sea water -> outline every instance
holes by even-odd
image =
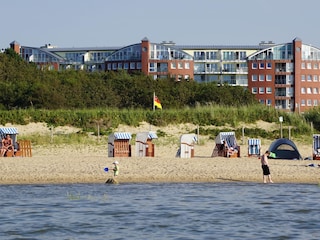
[[[183,183],[149,184],[75,184],[53,185],[0,185],[0,204],[0,239],[171,239],[179,240],[192,239],[320,239],[320,189],[319,185],[303,184],[271,184],[236,182],[229,183]]]

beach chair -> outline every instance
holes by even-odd
[[[153,143],[152,142],[153,139],[157,139],[158,138],[155,132],[138,132],[136,136],[136,144],[135,142],[136,148],[136,156],[141,157],[154,157],[155,153],[155,148]]]
[[[197,141],[197,136],[194,134],[182,134],[180,138],[180,147],[178,151],[179,153],[179,157],[182,158],[193,158],[194,156],[194,145],[198,140]]]
[[[12,127],[0,127],[0,142],[1,144],[1,140],[7,135],[10,135],[11,138],[13,143],[14,149],[13,151],[10,150],[5,153],[6,158],[7,157],[11,157],[15,156],[15,154],[17,150],[17,138],[18,130],[16,128]]]
[[[320,134],[313,134],[313,160],[320,160]]]
[[[240,147],[237,143],[235,135],[235,132],[221,132],[216,136],[215,141],[216,145],[211,156],[214,157],[222,156],[223,157],[235,158],[240,157]],[[227,148],[224,147],[224,141],[226,142],[227,146]]]
[[[248,139],[248,156],[251,157],[259,157],[261,154],[261,140],[259,139]]]
[[[131,157],[131,146],[130,141],[131,137],[131,133],[121,132],[117,132],[109,135],[108,140],[108,156],[111,157]]]

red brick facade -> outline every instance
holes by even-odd
[[[262,104],[269,105],[285,111],[302,112],[312,107],[320,105],[320,58],[314,57],[313,54],[317,54],[315,50],[309,50],[309,46],[304,47],[300,39],[294,39],[292,43],[279,46],[273,47],[268,50],[263,50],[248,58],[248,88],[257,98]]]

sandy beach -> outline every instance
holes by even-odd
[[[104,167],[112,168],[112,161],[119,161],[120,172],[117,180],[121,183],[149,183],[172,182],[228,182],[232,181],[255,182],[262,182],[262,172],[260,161],[257,157],[247,157],[247,144],[241,145],[241,158],[235,158],[211,157],[214,146],[214,140],[205,140],[203,144],[195,145],[195,158],[175,158],[176,152],[179,145],[179,136],[184,129],[179,126],[171,126],[164,130],[176,137],[176,143],[169,145],[157,145],[157,139],[155,143],[155,157],[140,157],[112,158],[108,157],[107,145],[89,146],[85,145],[67,146],[32,146],[32,157],[10,157],[0,158],[0,184],[50,184],[73,183],[104,183],[107,179],[112,177],[111,171],[105,172]],[[306,160],[276,160],[270,159],[269,161],[272,178],[275,183],[303,183],[320,184],[320,179],[320,161]],[[19,130],[19,135],[29,134],[33,131],[40,131],[45,135],[49,131],[44,125],[32,124],[28,126],[16,126]],[[312,147],[295,142],[301,155],[305,157],[310,156]],[[122,126],[120,131],[139,132],[140,128],[127,128]],[[268,150],[269,142],[263,143],[262,151]],[[317,167],[308,167],[313,163]],[[132,146],[134,156],[134,146]]]

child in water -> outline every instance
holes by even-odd
[[[120,162],[116,161],[114,163],[113,161],[114,168],[112,169],[114,173],[114,177],[117,177],[119,173],[119,165],[118,167],[119,163]]]

